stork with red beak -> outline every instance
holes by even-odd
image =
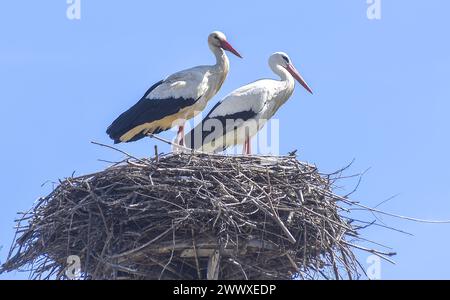
[[[282,52],[276,52],[269,57],[269,65],[273,72],[279,76],[280,80],[265,79],[254,82],[240,88],[232,92],[216,105],[202,121],[200,124],[185,136],[186,147],[205,152],[219,152],[236,145],[243,145],[243,152],[248,155],[251,154],[251,139],[290,97],[293,93],[296,79],[308,92],[312,94],[311,89],[296,69],[287,54]]]
[[[107,134],[116,143],[136,141],[150,134],[156,134],[178,125],[179,127],[177,140],[179,144],[183,145],[184,127],[184,122],[193,117],[203,110],[210,99],[218,92],[225,80],[229,71],[229,59],[224,51],[229,51],[238,57],[242,57],[228,42],[225,35],[221,32],[215,31],[208,36],[208,44],[216,59],[215,65],[199,66],[178,72],[153,85],[137,103],[118,117],[107,129]]]

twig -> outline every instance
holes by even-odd
[[[134,159],[142,163],[146,163],[146,162],[136,157],[131,155],[124,151],[109,145],[108,145],[93,141],[91,141],[91,143],[96,145],[108,148],[114,150],[123,154],[129,157],[130,158]]]

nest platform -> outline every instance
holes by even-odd
[[[130,159],[97,173],[63,180],[49,195],[38,200],[30,211],[19,217],[17,234],[8,259],[1,268],[0,272],[24,269],[30,271],[31,277],[38,279],[68,279],[68,257],[78,256],[80,264],[79,277],[83,279],[234,279],[326,279],[356,279],[364,273],[353,251],[357,242],[359,238],[358,227],[348,215],[347,207],[352,204],[333,192],[335,182],[339,179],[339,173],[321,174],[315,166],[301,162],[294,156],[272,157],[257,157],[191,154],[171,154],[151,159]],[[365,249],[373,254],[376,250]]]

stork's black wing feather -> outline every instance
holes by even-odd
[[[242,111],[231,114],[224,115],[211,117],[212,112],[223,102],[218,102],[211,110],[208,114],[197,127],[191,130],[185,137],[185,141],[186,147],[193,149],[199,149],[201,145],[199,143],[203,144],[205,140],[209,135],[219,129],[214,126],[220,124],[222,129],[222,137],[229,131],[235,129],[227,126],[227,120],[234,122],[238,120],[246,121],[255,117],[258,113],[250,109],[251,110]],[[212,125],[210,129],[209,126],[205,126],[206,123],[211,120],[214,121],[209,125]]]
[[[160,99],[147,99],[147,96],[157,87],[165,81],[161,80],[148,89],[142,98],[133,106],[122,114],[108,127],[106,132],[115,143],[121,143],[120,137],[122,136],[134,128],[143,124],[159,120],[167,116],[172,115],[180,111],[182,108],[193,105],[197,99],[174,98]],[[127,142],[135,141],[145,137],[145,133],[141,132]],[[167,129],[163,128],[157,128],[153,133],[155,134]]]

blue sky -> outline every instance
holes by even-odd
[[[337,1],[318,0],[310,1],[142,1],[122,2],[101,0],[93,1],[81,0],[81,20],[67,20],[65,0],[41,1],[1,1],[0,6],[0,82],[2,143],[0,161],[1,167],[2,207],[0,214],[0,261],[4,261],[13,237],[16,212],[28,209],[36,198],[48,194],[52,184],[41,186],[45,181],[56,181],[75,172],[82,174],[102,169],[107,165],[97,159],[118,160],[121,154],[90,144],[92,140],[110,144],[104,130],[118,114],[136,102],[151,84],[178,70],[214,61],[205,41],[211,30],[222,30],[246,59],[231,58],[231,71],[222,89],[207,109],[234,88],[263,77],[273,77],[267,65],[267,56],[276,51],[286,51],[315,92],[312,97],[299,88],[276,116],[280,121],[280,153],[299,148],[299,158],[317,164],[322,171],[333,171],[356,159],[351,171],[358,172],[370,168],[354,198],[372,207],[396,193],[396,198],[381,207],[391,212],[428,219],[450,219],[449,159],[450,99],[450,41],[448,37],[450,2],[443,0],[418,1],[398,0],[394,1],[382,0],[381,20],[367,20],[366,11],[368,6],[365,0]],[[450,225],[418,224],[382,217],[386,223],[413,233],[413,237],[378,229],[368,230],[365,236],[394,248],[398,253],[396,267],[383,262],[381,274],[383,279],[450,279],[450,263],[446,256],[450,251]],[[137,156],[150,156],[155,140],[145,140],[119,147]],[[1,274],[0,279],[26,278],[26,273]],[[158,144],[161,151],[169,151],[168,145]],[[162,137],[171,138],[172,131]]]

